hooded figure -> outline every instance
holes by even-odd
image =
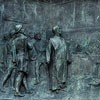
[[[57,26],[55,26],[52,31],[53,31],[54,35],[54,37],[50,38],[48,46],[46,52],[46,57],[47,63],[49,66],[49,75],[50,83],[49,81],[50,85],[50,89],[51,91],[55,91],[63,88],[64,86],[65,88],[67,76],[67,65],[68,55],[66,43],[64,39],[61,35],[62,35],[61,32],[60,28]]]

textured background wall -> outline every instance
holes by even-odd
[[[3,34],[6,34],[13,30],[13,26],[19,23],[16,21],[22,22],[26,32],[26,34],[33,34],[37,32],[41,32],[43,35],[43,39],[49,38],[52,33],[51,32],[52,27],[56,25],[57,24],[61,26],[64,32],[65,39],[70,41],[70,45],[69,47],[72,55],[72,59],[73,61],[71,66],[69,66],[69,78],[68,87],[65,91],[64,94],[61,92],[57,100],[60,98],[60,100],[98,100],[100,99],[99,94],[100,96],[100,87],[96,88],[92,87],[92,88],[87,85],[87,84],[90,80],[92,76],[96,76],[100,75],[100,73],[97,68],[91,60],[86,54],[84,56],[84,51],[83,47],[87,47],[86,49],[91,55],[94,61],[99,60],[100,48],[100,1],[98,0],[41,0],[38,2],[39,0],[8,0],[0,0],[0,35],[2,39]],[[56,99],[55,95],[53,99],[49,92],[47,92],[46,97],[43,98],[44,92],[40,92],[40,96],[38,99],[38,93],[34,95],[36,96],[30,99],[37,98],[36,100],[40,100],[41,97],[44,100],[56,100]],[[41,91],[41,87],[47,88],[42,83],[39,89],[37,89],[38,92]],[[1,44],[0,48],[1,48],[5,45],[1,42],[0,43]],[[77,44],[81,45],[81,47],[77,48]],[[2,61],[2,54],[1,52],[0,55]],[[5,18],[9,19],[9,21],[5,20]],[[83,53],[82,55],[78,53]],[[2,48],[1,51],[2,52]]]
[[[62,26],[64,31],[68,31],[68,29],[72,30],[74,28],[92,27],[96,27],[99,26],[100,22],[100,16],[99,18],[100,13],[99,0],[76,0],[78,1],[72,0],[60,1],[60,3],[58,2],[57,4],[53,3],[45,3],[41,2],[39,3],[33,0],[12,0],[6,1],[8,0],[2,0],[0,4],[0,20],[2,21],[1,26],[5,26],[1,29],[1,35],[3,32],[3,34],[11,30],[13,25],[17,23],[7,22],[3,20],[4,17],[8,17],[9,19],[13,19],[19,21],[26,22],[25,26],[28,31],[32,31],[33,33],[37,31],[46,31],[51,30],[52,27],[56,24],[58,24]],[[65,2],[67,3],[62,3]],[[8,26],[9,24],[9,28]],[[68,2],[69,1],[71,2]]]

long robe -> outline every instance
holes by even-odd
[[[66,43],[64,39],[65,38],[63,38],[59,36],[55,36],[52,38],[50,38],[48,46],[46,52],[46,59],[49,65],[49,73],[50,83],[49,81],[50,85],[50,89],[52,90],[56,90],[59,89],[60,85],[64,83],[66,83],[67,75],[67,58],[68,60],[67,49]]]

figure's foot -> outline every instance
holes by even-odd
[[[24,97],[26,95],[24,95],[19,92],[15,92],[14,96],[19,97]]]
[[[51,92],[58,94],[59,92],[59,90],[57,89],[51,89],[50,88]]]
[[[15,87],[12,87],[12,90],[15,91]]]
[[[62,82],[64,83],[60,84],[59,88],[60,86],[60,89],[62,89],[66,88],[66,82]]]
[[[56,90],[55,93],[58,94],[59,94],[59,90]]]
[[[51,91],[56,93],[57,91],[57,94],[59,90],[61,90],[59,86],[58,86],[54,88],[49,89],[51,90]]]

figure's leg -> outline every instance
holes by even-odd
[[[12,59],[10,57],[7,59],[8,69],[6,76],[4,78],[2,85],[3,87],[5,85],[7,81],[10,77],[12,73],[13,70],[12,65]]]
[[[24,86],[26,91],[26,93],[30,93],[27,82],[26,76],[24,76],[23,81]]]
[[[39,62],[36,62],[35,71],[36,79],[36,83],[34,84],[39,84],[40,80],[40,66]]]
[[[28,94],[32,93],[29,89],[27,82],[27,79],[26,78],[28,77],[24,76],[23,81],[23,83],[27,94],[28,92]]]
[[[5,77],[4,78],[2,85],[3,87],[5,85],[7,81],[10,77],[13,70],[14,69],[9,69]]]
[[[58,91],[59,90],[59,86],[57,76],[57,71],[55,66],[52,66],[54,67],[50,70],[50,74],[51,80],[50,78],[51,83],[50,81],[51,85],[51,91],[54,92]]]
[[[16,93],[20,93],[20,88],[23,78],[23,73],[21,72],[19,72],[17,77],[15,81],[15,91]],[[17,66],[20,68],[22,68],[22,64],[23,58],[22,60],[23,56],[18,56],[17,61]]]
[[[23,73],[20,72],[18,75],[17,79],[16,77],[15,86],[15,96],[23,96],[25,95],[21,95],[20,92],[20,88],[23,78]]]
[[[63,62],[62,66],[61,66],[59,71],[58,72],[58,78],[57,76],[58,82],[60,89],[64,89],[66,86],[66,81],[68,76],[67,75],[67,67]]]
[[[16,69],[14,69],[12,73],[12,76],[11,81],[13,90],[15,90],[15,81]]]

